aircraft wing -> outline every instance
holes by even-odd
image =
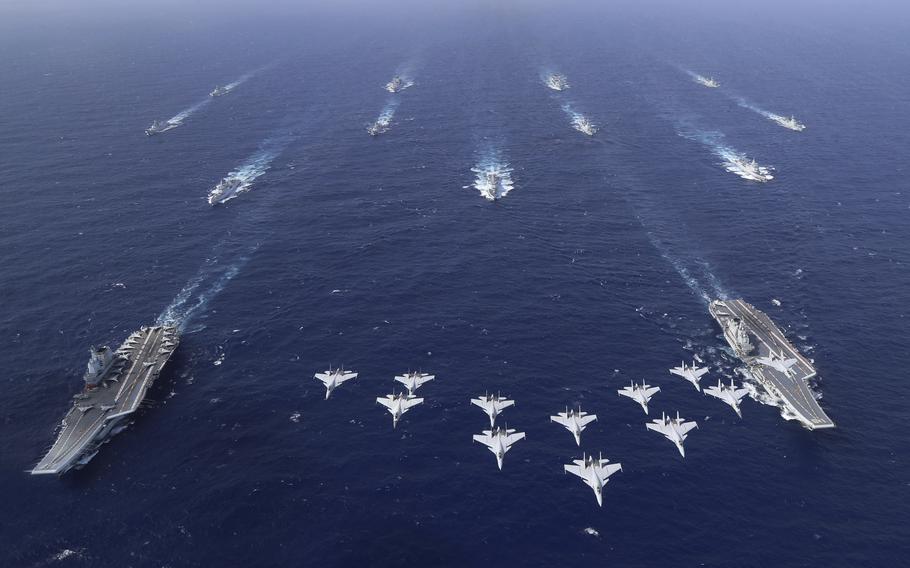
[[[655,431],[660,433],[666,435],[668,431],[668,427],[660,420],[655,420],[657,421],[651,422],[646,424],[647,429]]]
[[[697,428],[697,423],[693,421],[694,422],[685,422],[679,425],[678,428],[683,435],[695,428]]]
[[[703,392],[708,395],[712,396],[716,398],[722,398],[722,391],[718,387],[714,386],[703,388]]]
[[[581,427],[585,427],[586,426],[597,419],[596,415],[591,414],[579,419],[578,418],[578,422]]]
[[[525,433],[521,432],[510,434],[506,436],[504,441],[507,446],[509,446],[525,438]]]
[[[609,477],[618,471],[622,470],[621,464],[617,463],[618,464],[606,464],[601,467],[601,476],[604,480]]]
[[[625,388],[618,390],[617,393],[622,396],[625,396],[630,398],[634,398],[634,390],[629,387],[625,387]]]
[[[566,427],[570,426],[569,425],[568,419],[560,415],[553,415],[555,416],[550,416],[552,422],[555,422]]]
[[[749,393],[748,389],[742,388],[738,389],[734,389],[733,393],[737,400],[738,400],[744,397]]]
[[[498,412],[502,410],[515,404],[515,400],[507,400],[503,401],[498,401],[493,403],[495,406]]]
[[[564,469],[566,473],[571,473],[579,477],[584,478],[581,466],[573,464],[571,465],[564,465]]]
[[[377,397],[376,402],[390,409],[392,408],[392,399],[389,397]]]
[[[331,375],[324,373],[316,373],[314,377],[327,385],[331,382]]]
[[[652,396],[656,393],[660,391],[660,387],[650,387],[652,388],[645,389],[644,393],[647,397],[651,397]]]
[[[395,375],[394,380],[406,386],[408,385],[409,381],[409,380],[407,376],[396,376]]]
[[[789,368],[796,364],[798,359],[792,358],[789,359],[785,359],[780,362],[785,368]]]
[[[342,374],[338,376],[337,381],[339,384],[355,378],[359,375],[355,372],[348,372]]]
[[[485,434],[478,435],[473,435],[473,441],[481,443],[490,448],[492,448],[493,444],[493,439],[491,435]]]
[[[492,404],[481,398],[471,399],[471,403],[479,407],[489,414],[490,410],[491,412]]]
[[[669,369],[670,373],[678,376],[685,377],[686,375],[684,371],[681,367],[678,367]]]
[[[703,368],[694,371],[696,378],[699,378],[709,372],[709,368]]]

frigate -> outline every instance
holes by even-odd
[[[96,455],[101,445],[126,427],[128,417],[138,409],[146,394],[179,343],[178,329],[173,326],[164,325],[142,328],[130,335],[115,352],[108,347],[91,348],[91,355],[84,378],[84,389],[74,397],[73,406],[63,419],[56,439],[49,451],[31,471],[33,475],[62,474],[73,468],[81,468]]]
[[[834,428],[835,424],[819,405],[808,382],[818,374],[811,362],[796,349],[766,314],[741,299],[729,300],[715,300],[710,303],[709,310],[712,316],[719,324],[726,340],[736,355],[747,367],[749,374],[796,419],[810,430]]]
[[[385,85],[386,90],[391,93],[396,93],[402,90],[407,87],[404,80],[399,76],[395,76],[392,80]]]
[[[232,90],[230,86],[216,86],[210,93],[210,97],[216,97],[228,94]]]
[[[152,136],[157,134],[162,133],[177,127],[181,124],[170,119],[162,122],[160,121],[154,120],[150,127],[145,130],[146,136]]]

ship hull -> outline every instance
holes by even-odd
[[[834,428],[835,424],[819,405],[808,383],[818,374],[812,364],[786,339],[781,331],[764,313],[742,300],[714,300],[709,307],[710,313],[720,326],[728,343],[738,358],[745,364],[750,375],[761,386],[802,425],[811,430]],[[794,358],[797,362],[785,373],[756,361],[760,357]],[[745,347],[735,337],[734,322],[740,322],[753,345]]]
[[[130,415],[139,408],[148,390],[157,378],[179,342],[177,329],[172,326],[156,326],[141,329],[128,337],[115,354],[115,362],[99,379],[95,388],[87,389],[75,397],[75,403],[62,421],[56,440],[46,455],[30,473],[34,475],[62,474],[71,469],[84,466],[98,453],[100,446],[127,427]]]

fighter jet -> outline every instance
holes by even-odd
[[[358,373],[341,369],[343,368],[333,369],[330,366],[329,369],[322,373],[316,373],[314,378],[323,382],[326,388],[325,400],[328,400],[333,390],[344,382],[350,380],[355,379],[358,375]]]
[[[609,464],[609,459],[604,459],[601,454],[596,460],[593,456],[586,456],[583,454],[582,460],[573,460],[573,464],[568,464],[564,466],[565,472],[574,474],[582,479],[584,483],[593,489],[599,506],[602,506],[602,497],[603,489],[608,482],[608,478],[617,472],[622,470],[621,463]]]
[[[693,421],[688,422],[680,418],[678,411],[676,419],[669,418],[662,412],[662,419],[656,419],[646,425],[647,429],[655,431],[662,434],[676,445],[682,457],[685,457],[685,453],[683,443],[691,429],[697,428],[697,423]]]
[[[563,426],[572,433],[578,446],[580,446],[580,435],[586,426],[597,419],[596,415],[582,412],[580,408],[577,411],[566,408],[566,411],[550,417],[551,422],[555,422]]]
[[[486,394],[482,397],[471,399],[471,403],[481,408],[489,415],[490,419],[491,428],[495,427],[495,419],[504,409],[515,404],[515,400],[509,400],[499,395],[494,395]]]
[[[793,358],[785,359],[776,355],[774,352],[770,352],[768,357],[758,357],[754,360],[761,364],[773,368],[781,373],[788,375],[790,374],[790,368],[797,363],[797,359]]]
[[[733,408],[733,409],[740,418],[742,417],[739,405],[741,399],[748,394],[748,390],[744,388],[736,388],[731,378],[730,386],[724,385],[719,379],[717,386],[712,386],[705,388],[704,393],[719,399]]]
[[[701,388],[699,384],[699,379],[708,372],[707,368],[698,368],[693,360],[692,366],[688,366],[683,362],[681,362],[681,366],[672,368],[668,371],[671,373],[682,377],[693,384],[698,391],[701,392]]]
[[[436,376],[425,373],[413,372],[408,372],[406,375],[395,376],[394,380],[403,384],[408,388],[409,395],[413,395],[418,388],[427,382],[433,380]]]
[[[655,394],[660,391],[660,387],[651,387],[643,381],[641,385],[637,385],[633,382],[630,382],[630,386],[617,391],[619,395],[628,397],[637,402],[641,405],[646,415],[649,413],[648,408],[648,403],[653,396]]]
[[[397,428],[397,424],[402,415],[415,406],[422,403],[425,400],[409,394],[401,393],[396,394],[394,393],[376,399],[376,402],[386,407],[392,415],[393,419],[393,428]]]
[[[501,471],[503,464],[503,459],[505,454],[514,443],[525,438],[525,433],[511,429],[498,427],[491,430],[486,430],[481,434],[477,435],[473,435],[473,441],[482,443],[487,446],[492,453],[496,456],[498,467]]]

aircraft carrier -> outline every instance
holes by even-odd
[[[816,400],[807,382],[818,374],[809,360],[799,353],[767,315],[741,299],[731,300],[713,300],[709,307],[710,313],[722,328],[725,338],[736,354],[747,366],[750,373],[770,394],[776,398],[809,430],[832,428],[836,425],[825,413]],[[757,358],[795,359],[795,363],[784,372],[758,362]]]
[[[33,475],[62,474],[70,469],[82,467],[96,455],[101,445],[125,428],[127,417],[138,409],[148,390],[178,345],[179,340],[177,328],[173,326],[144,327],[130,335],[115,352],[108,347],[91,348],[91,357],[84,377],[85,385],[82,392],[74,396],[73,406],[62,421],[57,439],[44,457],[31,471]]]

